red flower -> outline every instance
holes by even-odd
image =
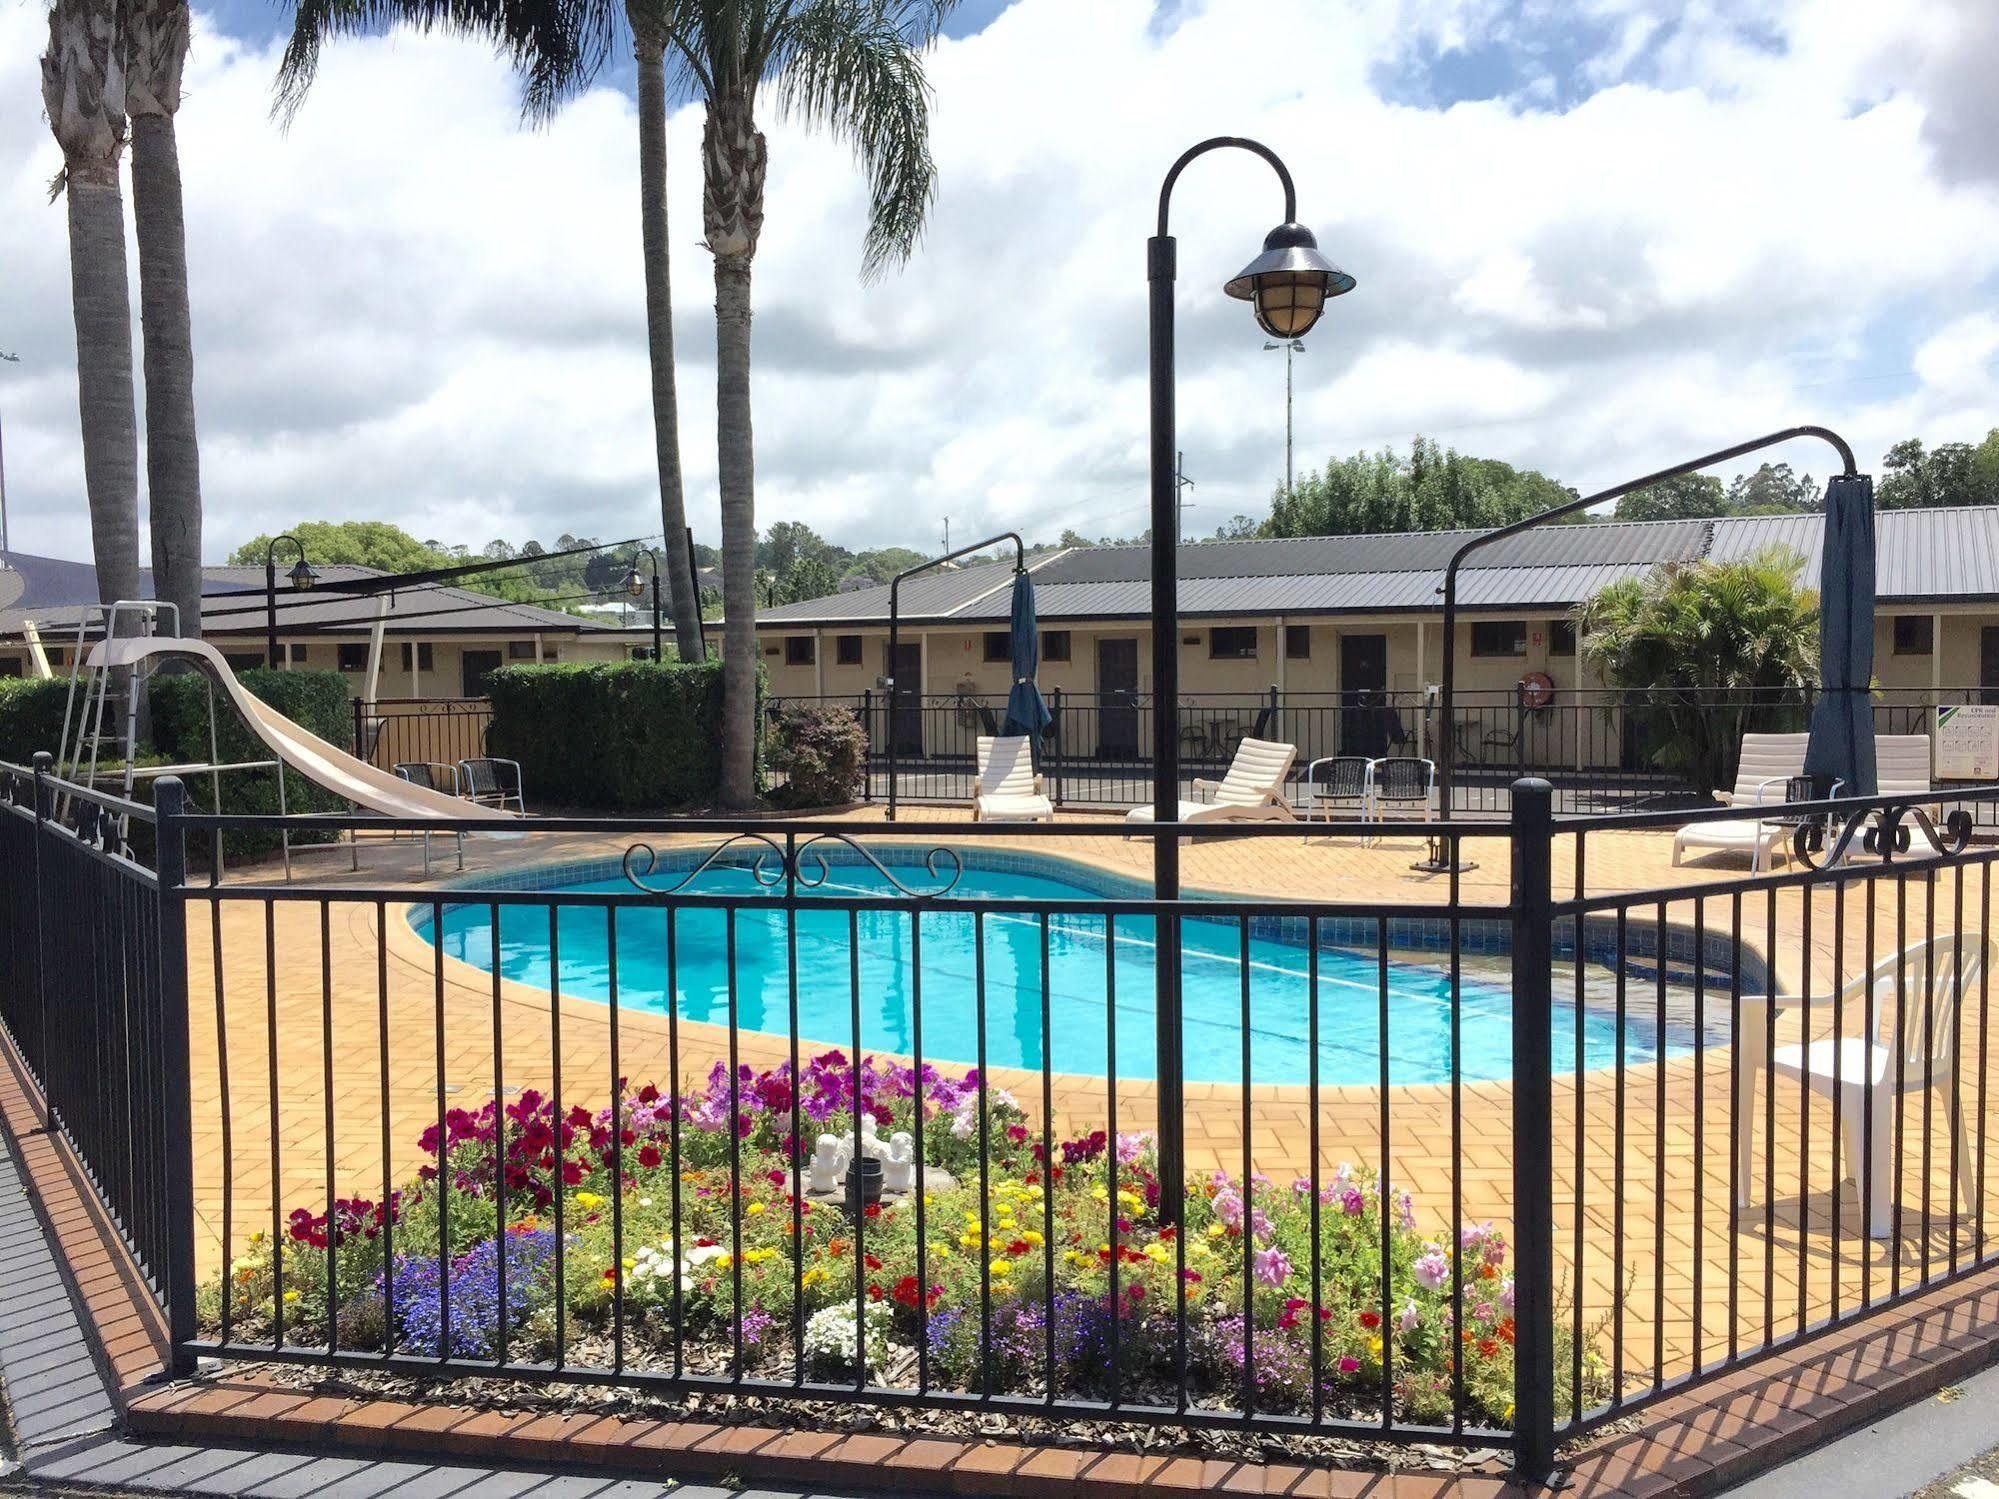
[[[663,1162],[663,1154],[656,1145],[649,1143],[639,1149],[638,1158],[641,1166],[649,1169],[658,1167]]]
[[[1486,1357],[1496,1356],[1501,1345],[1497,1340],[1489,1337],[1479,1339],[1477,1345],[1478,1353]]]
[[[879,1270],[883,1268],[883,1261],[871,1251],[864,1254],[864,1263],[869,1270]]]
[[[1361,1327],[1367,1330],[1372,1331],[1379,1328],[1381,1324],[1381,1318],[1379,1314],[1371,1311],[1366,1311],[1359,1314],[1358,1320]]]

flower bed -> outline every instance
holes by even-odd
[[[1484,1226],[1467,1227],[1456,1249],[1421,1232],[1416,1203],[1345,1164],[1319,1184],[1215,1175],[1188,1182],[1183,1232],[1159,1222],[1156,1160],[1146,1133],[1045,1140],[1013,1099],[977,1079],[825,1053],[800,1072],[716,1069],[698,1090],[627,1089],[614,1107],[563,1111],[538,1093],[449,1115],[420,1142],[433,1161],[387,1204],[343,1198],[328,1213],[294,1209],[282,1242],[256,1234],[205,1296],[204,1321],[234,1342],[325,1346],[330,1327],[339,1348],[468,1361],[566,1362],[570,1365],[1001,1393],[1171,1403],[1183,1356],[1189,1400],[1215,1409],[1379,1415],[1385,1378],[1403,1420],[1447,1420],[1458,1380],[1469,1422],[1505,1425],[1512,1409],[1514,1297],[1502,1237]],[[850,1211],[799,1191],[815,1139],[866,1120],[920,1137],[927,1190]],[[1601,1387],[1601,1360],[1584,1347],[1585,1378]],[[1557,1370],[1572,1364],[1559,1317]]]

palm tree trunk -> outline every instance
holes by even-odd
[[[715,259],[717,338],[717,443],[723,556],[724,652],[724,731],[721,796],[724,807],[740,811],[756,805],[755,765],[757,643],[756,639],[754,461],[749,377],[751,343],[751,258],[746,255],[718,255]]]
[[[726,809],[748,809],[756,804],[757,654],[756,636],[754,463],[750,389],[752,261],[761,224],[767,149],[755,123],[750,88],[733,88],[710,97],[704,127],[704,229],[714,261],[717,331],[717,441],[724,584],[724,731],[721,798]]]
[[[156,597],[177,605],[183,635],[200,636],[202,507],[193,392],[193,356],[180,179],[173,115],[148,113],[134,115],[133,183],[135,228],[139,255],[143,353],[146,388],[147,468],[152,560]]]
[[[667,156],[664,60],[665,35],[657,14],[644,0],[629,0],[626,11],[634,35],[637,70],[642,235],[649,353],[664,556],[677,652],[683,661],[702,658],[699,592],[685,544],[686,523],[677,420],[677,395],[672,318],[667,197]]]

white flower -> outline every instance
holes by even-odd
[[[856,1327],[855,1306],[845,1302],[816,1311],[807,1321],[803,1337],[803,1350],[808,1362],[851,1370],[856,1364]],[[866,1363],[870,1369],[879,1370],[889,1362],[893,1350],[889,1338],[892,1322],[891,1314],[885,1305],[871,1302],[865,1312],[867,1335]]]

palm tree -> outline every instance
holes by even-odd
[[[126,135],[123,20],[116,0],[54,0],[49,13],[50,42],[42,61],[43,98],[51,129],[63,153],[64,165],[51,190],[66,196],[85,479],[99,596],[103,602],[139,597],[137,442],[123,207],[118,166]]]
[[[682,67],[706,104],[703,145],[705,235],[714,263],[717,329],[717,444],[723,543],[724,685],[723,804],[740,810],[755,803],[756,584],[753,438],[750,389],[752,265],[762,224],[768,152],[755,118],[758,87],[771,84],[780,109],[851,142],[868,182],[870,203],[862,269],[868,279],[909,258],[934,195],[935,170],[928,147],[929,90],[921,60],[956,0],[681,0],[670,32]]]
[[[177,605],[183,634],[200,635],[202,513],[193,393],[193,359],[181,183],[175,124],[191,22],[187,0],[127,0],[126,92],[132,130],[134,211],[139,260],[147,424],[146,454],[155,596]]]
[[[686,524],[677,424],[677,393],[673,347],[667,202],[665,48],[675,0],[475,0],[296,0],[294,30],[281,64],[278,85],[280,115],[295,113],[315,75],[321,45],[328,37],[370,32],[399,22],[425,29],[441,26],[490,41],[523,75],[524,112],[535,121],[547,120],[566,100],[589,86],[609,56],[622,20],[637,59],[641,223],[656,456],[665,563],[677,650],[682,659],[701,659],[700,599],[683,542]]]

